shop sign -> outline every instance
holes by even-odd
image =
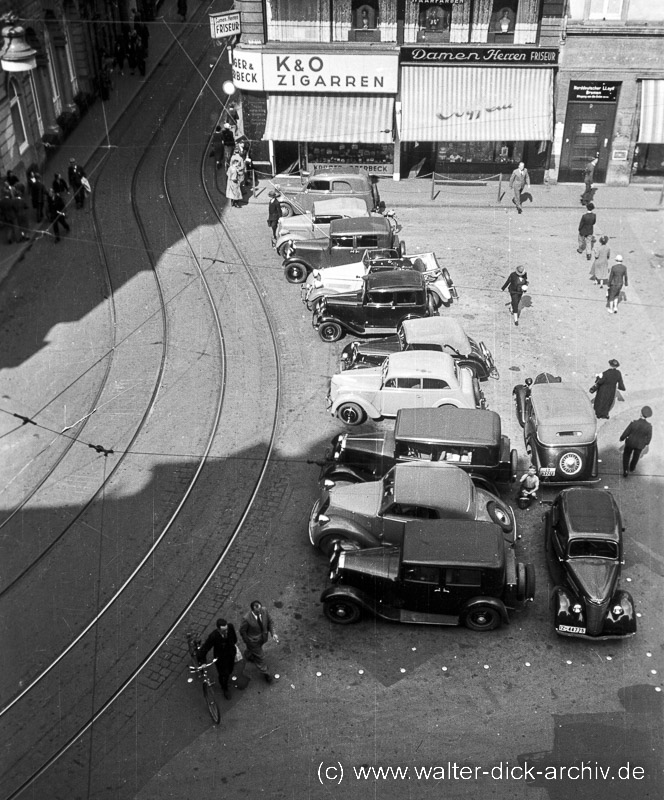
[[[473,47],[402,47],[400,53],[400,64],[427,65],[425,66],[446,65],[493,66],[497,65],[510,66],[533,66],[551,67],[557,65],[559,52],[557,48]]]
[[[244,90],[263,91],[263,76],[261,56],[260,52],[238,48],[234,48],[232,58],[232,80],[236,87]]]
[[[570,81],[568,100],[573,101],[617,102],[619,82],[591,81]]]
[[[396,54],[372,55],[317,53],[275,54],[263,53],[263,66],[264,90],[272,92],[288,92],[366,94],[396,94],[398,83],[398,59]]]
[[[353,162],[352,164],[340,163],[316,162],[308,161],[308,169],[329,171],[332,170],[341,170],[346,171],[350,167],[359,167],[365,170],[369,173],[379,176],[384,175],[392,175],[394,170],[392,163],[361,163]]]
[[[220,39],[241,34],[241,23],[240,12],[224,12],[209,14],[211,37],[214,39]]]
[[[612,160],[617,161],[626,161],[628,156],[628,150],[614,150],[612,156]]]

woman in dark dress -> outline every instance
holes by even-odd
[[[622,375],[618,368],[620,363],[614,359],[609,360],[610,369],[604,371],[597,379],[594,387],[596,392],[594,402],[594,408],[597,419],[609,419],[609,413],[615,402],[617,388],[622,391],[626,391],[623,381]]]

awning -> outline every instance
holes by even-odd
[[[393,112],[394,98],[390,96],[346,96],[292,95],[272,94],[268,96],[266,129],[262,139],[267,140],[312,142],[375,143],[388,144],[392,142]]]
[[[544,68],[435,67],[405,67],[402,72],[400,135],[402,141],[547,141],[552,139],[553,111],[553,70]]]
[[[664,80],[642,80],[642,87],[640,129],[638,141],[643,143],[664,144]]]

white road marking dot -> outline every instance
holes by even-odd
[[[322,674],[320,671],[316,673],[317,678],[318,677],[321,677],[322,675]]]

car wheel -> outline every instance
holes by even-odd
[[[400,256],[403,257],[406,255],[406,247],[405,243],[402,239],[399,244],[398,251]]]
[[[326,617],[332,622],[339,624],[349,624],[357,622],[361,617],[361,609],[356,603],[348,599],[334,599],[327,601],[324,605],[324,612]]]
[[[336,414],[339,419],[349,426],[357,426],[364,422],[366,418],[366,413],[357,403],[342,403],[338,408]]]
[[[521,601],[534,599],[535,593],[535,572],[533,564],[527,564],[517,563],[517,600]]]
[[[289,204],[285,203],[280,203],[281,215],[283,217],[289,217],[293,216],[293,208]]]
[[[570,451],[563,454],[558,461],[558,469],[567,477],[572,477],[578,474],[583,469],[583,459],[579,453],[572,451]]]
[[[483,632],[493,630],[497,628],[501,625],[501,619],[500,615],[496,609],[487,605],[477,605],[468,610],[463,617],[463,624],[471,630]]]
[[[321,340],[327,343],[332,343],[341,339],[344,333],[342,328],[337,322],[325,322],[320,325],[318,332]]]
[[[446,267],[441,270],[442,277],[450,288],[453,286],[453,282],[451,278],[450,274]]]
[[[489,501],[487,504],[487,510],[490,516],[501,528],[505,532],[510,532],[513,528],[513,523],[511,517],[505,510],[493,501]]]
[[[307,277],[308,271],[305,265],[299,262],[293,262],[284,267],[285,276],[287,281],[292,284],[300,284],[304,283]]]
[[[427,304],[429,316],[438,316],[438,302],[439,298],[431,292],[427,292]]]

